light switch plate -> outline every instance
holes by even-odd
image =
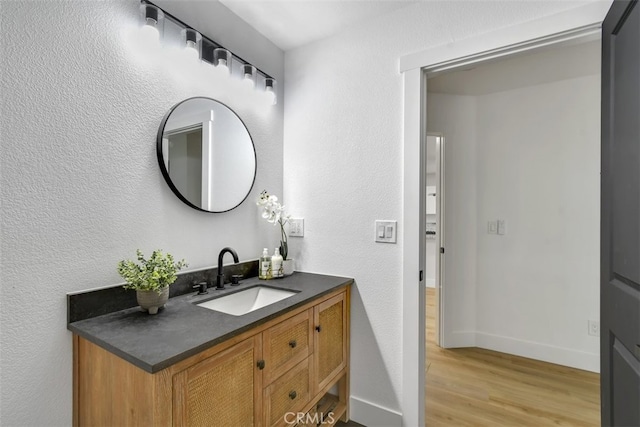
[[[498,219],[497,222],[497,234],[499,235],[503,235],[507,234],[507,227],[506,220],[500,219]]]
[[[488,221],[488,229],[487,227],[488,234],[497,234],[497,221]]]
[[[393,220],[375,220],[375,241],[383,243],[397,243],[397,221]]]
[[[304,219],[302,218],[290,218],[289,221],[289,236],[292,237],[303,237],[304,235]]]

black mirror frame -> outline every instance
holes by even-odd
[[[166,182],[174,194],[184,203],[194,209],[208,213],[222,213],[231,211],[241,205],[248,197],[255,183],[257,172],[257,155],[253,139],[245,123],[235,111],[225,104],[212,98],[199,96],[183,99],[176,104],[167,112],[163,118],[158,131],[156,145],[156,152],[159,166],[162,174]],[[209,211],[195,205],[184,197],[173,183],[171,179],[168,171],[165,166],[162,150],[164,129],[169,118],[175,109],[184,103],[194,99],[207,99],[215,102],[229,109],[240,121],[246,130],[253,147],[253,151],[255,160],[254,176],[251,185],[244,198],[236,205],[224,211]]]

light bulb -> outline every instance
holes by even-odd
[[[164,21],[164,14],[162,10],[153,5],[144,3],[140,7],[140,16],[141,30],[140,28],[141,37],[148,41],[155,42],[159,41],[162,34]]]
[[[140,28],[140,38],[151,43],[158,43],[160,38],[160,34],[158,30],[155,26],[145,25]]]
[[[227,74],[230,74],[230,70],[226,62],[227,61],[220,59],[222,60],[219,60],[217,67],[218,68],[223,72]]]
[[[256,68],[253,66],[249,64],[245,64],[243,67],[243,82],[247,87],[254,88],[256,83]]]
[[[198,59],[199,57],[199,52],[196,43],[192,41],[186,41],[185,50],[186,54],[190,57],[194,59]]]
[[[253,80],[252,76],[249,74],[245,74],[243,81],[244,84],[248,87],[253,88],[255,87],[255,83]]]
[[[268,104],[271,105],[275,105],[276,103],[276,94],[272,91],[274,90],[269,90],[265,92]]]
[[[265,94],[266,98],[270,105],[276,105],[277,101],[276,88],[276,80],[272,78],[268,77],[266,78],[265,79]]]
[[[232,54],[227,50],[223,48],[216,48],[213,52],[213,63],[216,67],[220,71],[228,75],[231,73],[231,64]]]
[[[185,53],[190,57],[192,57],[195,59],[200,59],[200,53],[202,40],[202,36],[198,32],[194,30],[189,28],[182,29],[182,41],[183,39]]]
[[[149,40],[158,41],[160,37],[160,33],[157,27],[157,22],[151,18],[147,18],[145,25],[142,26],[141,30],[141,34],[144,38]]]

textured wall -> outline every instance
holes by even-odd
[[[225,85],[207,77],[207,72],[194,65],[179,64],[145,50],[131,31],[138,23],[138,0],[101,2],[37,2],[2,2],[1,27],[2,58],[1,171],[1,255],[1,407],[0,424],[10,426],[71,425],[71,335],[66,329],[66,292],[122,282],[115,269],[117,260],[134,256],[136,247],[147,251],[160,247],[190,262],[190,268],[212,266],[221,247],[233,246],[243,260],[257,258],[263,246],[274,247],[279,237],[276,229],[259,218],[253,200],[264,187],[275,193],[282,193],[282,160],[283,104],[269,108],[248,103]],[[162,178],[156,161],[155,136],[164,113],[177,102],[191,96],[207,96],[219,99],[242,116],[256,144],[258,163],[257,180],[249,200],[235,210],[224,214],[206,214],[187,207],[175,197]],[[226,44],[245,58],[260,57],[270,45],[271,63],[255,63],[283,80],[283,53],[249,28],[252,40]],[[226,21],[231,13],[222,8],[208,21],[214,31],[216,22]],[[199,29],[215,38],[206,28]]]
[[[374,244],[374,219],[402,219],[402,77],[398,70],[398,60],[400,56],[533,19],[575,6],[572,2],[423,2],[345,30],[339,35],[287,52],[285,56],[286,87],[285,130],[285,197],[293,213],[305,218],[305,239],[291,239],[292,252],[302,269],[354,276],[357,282],[352,308],[352,397],[393,415],[399,412],[401,396],[401,336],[402,320],[401,287],[402,245]],[[353,410],[353,418],[368,425],[382,424],[381,418],[375,419],[365,412]]]

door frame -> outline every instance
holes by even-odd
[[[399,70],[402,74],[404,83],[403,188],[403,215],[402,240],[403,244],[402,289],[403,319],[402,336],[402,393],[401,406],[403,426],[425,426],[425,287],[423,276],[425,265],[425,212],[426,160],[427,76],[467,65],[516,54],[538,48],[572,43],[590,37],[595,39],[600,37],[602,22],[610,6],[610,2],[595,2],[553,15],[494,31],[471,39],[467,39],[401,57]]]
[[[445,164],[446,142],[444,135],[440,132],[436,147],[436,242],[436,272],[435,283],[436,289],[435,293],[436,303],[435,323],[436,333],[435,340],[437,345],[441,347],[445,346],[443,330],[445,326],[443,305],[442,302],[446,291],[443,287],[445,280],[445,268],[446,259],[444,249],[446,246],[445,223],[446,214],[445,209],[446,192],[445,177]]]
[[[213,137],[214,109],[210,110],[191,114],[167,121],[163,135],[171,136],[192,130],[198,129],[202,129],[201,144],[202,153],[201,168],[201,184],[200,206],[204,209],[209,211],[213,210],[212,204],[213,200],[212,190],[214,186],[212,170],[213,158]],[[162,147],[163,153],[169,153],[169,139],[163,136],[162,143]],[[166,171],[170,175],[169,158],[169,154],[164,159]]]

